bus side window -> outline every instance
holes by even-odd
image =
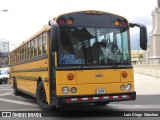
[[[12,62],[14,65],[14,51],[12,54]]]
[[[45,54],[47,50],[46,37],[46,32],[42,34],[42,51],[43,53],[41,54]]]
[[[38,38],[38,55],[39,57],[42,53],[42,35],[39,35]]]
[[[29,51],[28,46],[28,44],[26,44],[25,47],[25,58],[26,60],[29,59],[28,54],[28,49]]]
[[[22,46],[22,62],[24,59],[24,46]]]
[[[30,51],[31,50],[30,52],[31,54],[30,58],[33,58],[33,52],[34,48],[33,43],[34,45],[34,40],[32,40],[31,43]]]
[[[13,51],[11,54],[11,64],[13,64]]]
[[[38,56],[37,55],[37,38],[35,38],[34,41],[34,57]]]
[[[19,62],[21,62],[21,46],[19,49]]]
[[[30,47],[30,42],[28,42],[28,52],[27,50],[28,54],[28,59],[32,58],[31,57],[31,55],[30,50],[31,52]]]
[[[17,51],[14,51],[14,63],[16,63],[17,55]]]
[[[17,62],[19,62],[19,47],[17,50]]]

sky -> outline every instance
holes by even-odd
[[[129,20],[129,22],[132,22],[141,23],[147,26],[147,27],[149,34],[152,28],[152,21],[151,12],[155,9],[157,1],[158,0],[0,0],[0,10],[7,9],[9,11],[5,12],[0,11],[0,41],[2,40],[6,40],[10,41],[10,50],[12,50],[15,46],[11,45],[13,44],[17,45],[21,43],[30,37],[34,34],[41,29],[42,29],[45,24],[48,24],[48,21],[61,14],[74,11],[87,10],[96,10],[108,12],[117,14],[123,16]],[[131,29],[131,36],[132,38],[133,34],[138,36],[138,29],[134,28],[136,29]],[[132,40],[136,42],[138,41],[136,40]]]

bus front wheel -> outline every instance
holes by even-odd
[[[14,85],[13,86],[15,96],[16,95],[20,95],[20,92],[17,88],[17,84],[15,80],[14,81]]]
[[[46,94],[45,90],[43,86],[43,84],[44,83],[40,82],[37,87],[36,94],[36,98],[37,102],[41,109],[46,110],[48,111],[52,109],[52,105],[49,105],[46,100]]]

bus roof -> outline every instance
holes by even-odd
[[[125,17],[112,13],[107,12],[103,11],[93,10],[83,10],[85,11],[80,11],[70,12],[62,14],[61,14],[58,16],[52,19],[57,21],[58,18],[65,15],[72,14],[81,13],[94,14],[98,13],[99,14],[109,14],[121,17],[125,19],[127,19]],[[28,39],[24,41],[19,45],[13,49],[10,53],[14,51],[28,42],[36,37],[40,34],[51,29],[51,26],[47,25],[44,25],[44,27],[32,36]]]
[[[128,25],[128,20],[124,17],[115,14],[102,11],[91,10],[87,10],[88,11],[69,12],[71,13],[62,14],[55,18],[54,19],[59,25],[60,26],[87,26],[94,27],[92,26],[96,27],[94,26],[103,27],[127,27]]]
[[[10,53],[14,51],[25,44],[31,40],[32,40],[42,33],[51,29],[51,26],[48,25],[44,25],[43,28],[29,38],[21,43],[21,44],[14,48]]]
[[[103,11],[95,10],[84,10],[80,11],[68,12],[67,13],[61,14],[56,17],[52,18],[55,20],[56,20],[61,16],[69,14],[80,13],[85,13],[92,14],[96,13],[103,14],[110,14],[121,17],[126,19],[125,17],[117,14]],[[127,20],[127,21],[128,21],[129,20]]]

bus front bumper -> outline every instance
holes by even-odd
[[[8,78],[0,78],[0,83],[5,82],[9,81],[8,80]]]
[[[66,96],[60,97],[62,96],[57,96],[57,99],[58,105],[69,104],[74,103],[72,104],[77,103],[88,103],[103,102],[109,102],[120,101],[135,100],[136,98],[136,92],[128,92],[126,93],[121,93],[113,94],[109,94],[93,95],[77,96]]]

